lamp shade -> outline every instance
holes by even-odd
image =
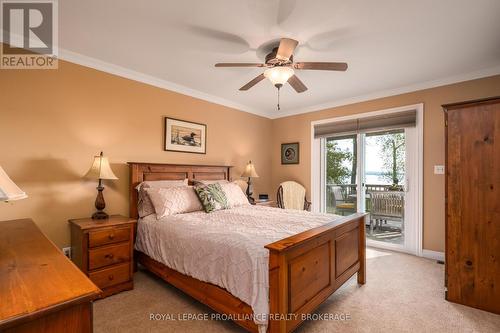
[[[101,154],[95,157],[92,165],[90,169],[85,176],[86,178],[99,179],[118,179],[112,171],[108,161],[107,157],[104,157],[102,151]]]
[[[9,177],[0,165],[0,201],[12,201],[17,200],[24,199],[28,197],[25,192],[22,191]]]
[[[249,161],[249,162],[246,166],[244,171],[241,176],[242,177],[250,177],[255,178],[259,177],[255,170],[255,168],[251,161]]]

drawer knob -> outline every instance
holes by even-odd
[[[110,240],[113,240],[115,236],[114,234],[109,234],[108,237]]]
[[[108,276],[108,278],[111,282],[114,278],[114,277],[112,274]]]
[[[106,253],[105,258],[112,259],[114,258],[114,256],[111,252],[110,254],[107,254]]]

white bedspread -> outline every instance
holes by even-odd
[[[259,325],[266,325],[269,311],[268,296],[268,265],[269,251],[263,247],[273,242],[332,221],[339,216],[328,214],[315,214],[304,211],[282,209],[258,206],[244,206],[210,213],[198,212],[175,215],[158,220],[153,214],[139,221],[136,245],[136,249],[146,254],[152,258],[181,273],[221,287],[251,306],[255,315],[254,321]]]

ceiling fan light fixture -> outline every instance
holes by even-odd
[[[267,69],[264,73],[264,76],[270,80],[274,86],[282,86],[287,82],[290,77],[294,75],[294,71],[292,68],[283,66],[278,66]]]

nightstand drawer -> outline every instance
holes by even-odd
[[[108,244],[111,244],[130,240],[130,227],[121,227],[119,228],[108,228],[89,232],[89,246],[90,248]]]
[[[107,246],[95,249],[89,249],[89,270],[91,270],[106,266],[112,265],[117,263],[126,262],[130,260],[130,242],[126,242],[120,244]]]
[[[130,263],[122,264],[108,268],[103,269],[98,271],[89,273],[89,277],[98,287],[103,288],[109,287],[115,285],[126,282],[130,280]]]

